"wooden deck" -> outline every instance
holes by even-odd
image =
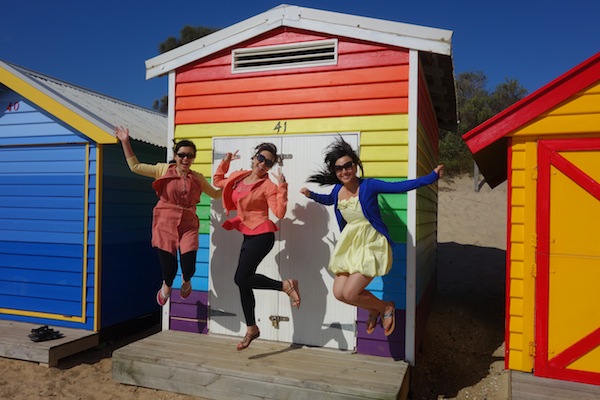
[[[49,367],[53,367],[57,365],[59,360],[94,347],[99,344],[99,336],[97,333],[84,330],[73,329],[53,326],[50,327],[64,334],[63,338],[41,342],[32,342],[28,336],[31,332],[31,329],[39,327],[39,325],[10,321],[0,320],[0,357],[10,358],[36,362]]]
[[[511,400],[595,400],[600,399],[600,386],[546,378],[536,377],[531,373],[527,373],[515,371],[510,371],[510,380]]]
[[[113,379],[121,383],[197,396],[210,399],[345,399],[406,399],[408,395],[408,363],[382,357],[368,356],[324,349],[309,348],[256,339],[249,348],[241,352],[236,351],[235,347],[240,338],[196,334],[174,331],[163,331],[120,348],[113,352],[112,363]]]

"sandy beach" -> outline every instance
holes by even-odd
[[[422,345],[417,355],[417,362],[412,372],[412,400],[451,399],[502,400],[508,398],[507,374],[504,370],[504,303],[506,236],[506,183],[492,190],[486,184],[480,192],[475,192],[472,178],[463,177],[448,181],[442,181],[439,186],[438,289]],[[0,399],[79,399],[83,400],[118,399],[128,400],[135,399],[172,400],[199,399],[191,396],[120,384],[111,379],[111,355],[113,350],[137,338],[131,337],[115,341],[62,360],[57,368],[48,368],[31,362],[0,358]]]

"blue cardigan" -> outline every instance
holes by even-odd
[[[431,184],[437,181],[440,176],[433,170],[431,173],[413,180],[409,180],[397,182],[388,182],[377,179],[371,178],[360,179],[359,199],[363,213],[367,219],[375,229],[386,237],[390,244],[394,243],[389,234],[387,227],[383,221],[378,204],[378,195],[389,193],[403,193],[424,186]],[[321,194],[310,191],[310,198],[323,205],[335,205],[335,213],[338,224],[342,231],[346,224],[337,205],[339,192],[342,186],[341,184],[336,184],[330,194]]]

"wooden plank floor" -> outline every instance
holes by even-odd
[[[113,351],[112,364],[113,379],[121,383],[169,391],[212,399],[372,399],[406,399],[408,395],[408,363],[387,358],[361,355],[324,349],[310,348],[256,339],[249,348],[241,352],[234,350],[239,338],[196,334],[174,331],[163,331]]]
[[[40,325],[12,321],[0,320],[0,357],[17,359],[35,362],[52,367],[56,366],[61,359],[97,346],[99,343],[99,336],[97,333],[83,330],[52,326],[49,327],[64,334],[63,338],[41,342],[32,342],[28,336],[33,328],[38,328]]]
[[[531,373],[527,373],[515,371],[510,371],[510,387],[512,400],[595,400],[600,399],[600,386],[546,378],[536,377]]]

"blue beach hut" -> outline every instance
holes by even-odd
[[[131,129],[134,149],[143,162],[164,161],[166,156],[167,119],[161,114],[96,93],[0,60],[0,319],[72,328],[97,332],[160,311],[153,297],[161,281],[156,255],[150,244],[152,208],[157,201],[149,179],[130,173],[113,130],[116,124],[125,124]]]

